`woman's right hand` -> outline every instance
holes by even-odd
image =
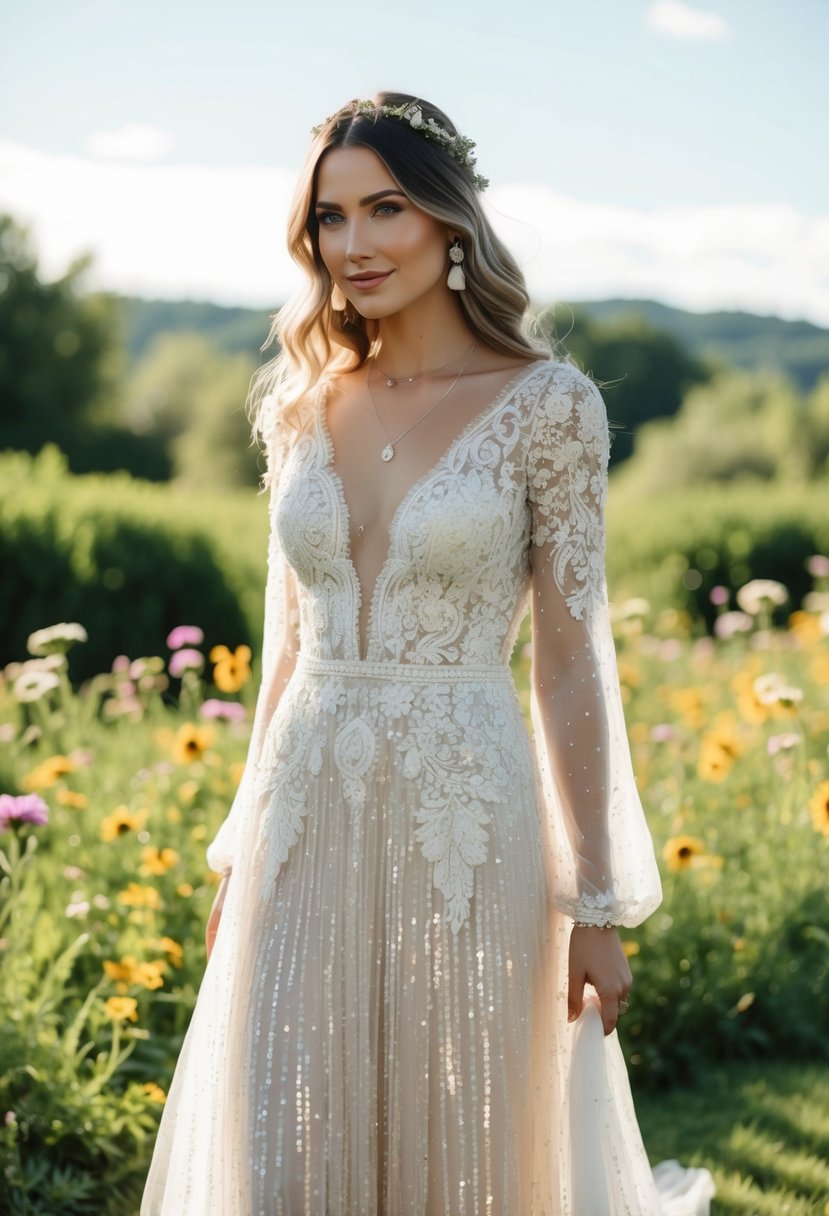
[[[210,958],[219,926],[223,906],[230,876],[230,871],[222,876],[207,922],[205,939],[206,943],[207,958]]]

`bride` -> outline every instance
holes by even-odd
[[[406,94],[347,103],[317,128],[292,209],[288,244],[307,281],[274,322],[281,349],[254,384],[254,425],[267,451],[270,524],[262,678],[245,775],[207,861],[222,877],[207,929],[208,964],[165,1107],[140,1212],[147,1216],[705,1216],[713,1189],[709,1173],[667,1162],[651,1171],[638,1127],[615,1025],[636,995],[617,929],[641,923],[661,901],[659,875],[629,760],[603,571],[609,433],[603,401],[592,380],[527,336],[528,299],[520,270],[485,218],[473,148],[440,109]],[[520,710],[508,663],[527,609],[532,613],[532,734]]]

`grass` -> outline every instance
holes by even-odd
[[[692,1086],[673,1089],[664,1094],[650,1093],[635,1095],[637,1114],[651,1163],[675,1157],[684,1164],[710,1168],[718,1188],[711,1216],[803,1216],[829,1213],[829,1067],[779,1062],[754,1062],[701,1071]]]

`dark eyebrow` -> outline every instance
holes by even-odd
[[[366,206],[384,197],[394,195],[406,198],[407,196],[401,191],[393,189],[385,189],[377,192],[359,200],[359,206]],[[332,210],[336,210],[340,209],[338,204],[330,202],[318,201],[315,205],[316,208],[327,208]]]

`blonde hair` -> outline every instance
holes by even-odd
[[[255,372],[246,404],[254,438],[263,432],[263,403],[271,397],[280,421],[297,430],[303,426],[303,404],[313,389],[341,372],[355,370],[367,360],[377,335],[377,323],[363,318],[349,303],[343,313],[331,308],[332,280],[319,252],[318,223],[314,209],[320,160],[331,148],[364,147],[376,153],[414,206],[461,234],[465,256],[466,290],[457,294],[467,326],[481,342],[506,355],[534,358],[550,354],[549,344],[530,335],[529,298],[522,273],[512,255],[496,235],[481,206],[472,169],[452,158],[437,142],[427,140],[398,118],[355,112],[350,101],[327,121],[313,140],[295,190],[288,223],[288,249],[294,261],[305,271],[306,281],[275,315],[263,350],[277,342],[280,352]],[[425,120],[432,118],[453,135],[458,131],[441,109],[408,94],[382,92],[373,99],[375,104],[397,106],[417,101]],[[263,489],[270,483],[266,473]]]

